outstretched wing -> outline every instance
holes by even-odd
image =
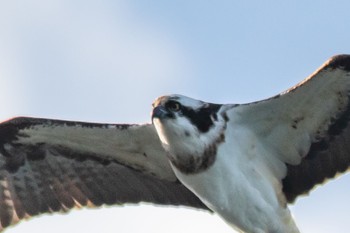
[[[298,195],[307,193],[316,185],[322,183],[328,178],[334,177],[337,173],[344,172],[350,167],[350,127],[348,123],[350,119],[350,104],[349,100],[350,86],[350,55],[339,55],[330,59],[312,75],[294,87],[281,94],[266,100],[244,105],[234,108],[235,121],[246,126],[258,137],[267,153],[264,158],[266,164],[278,179],[282,180],[283,190],[288,202],[293,202]]]
[[[63,211],[67,211],[75,207],[130,203],[149,202],[157,204],[176,205],[181,205],[199,208],[206,208],[201,201],[178,181],[172,171],[164,151],[161,146],[153,125],[124,125],[100,124],[29,118],[15,118],[0,124],[0,230],[25,218],[43,213]]]

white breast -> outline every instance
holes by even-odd
[[[253,134],[246,129],[237,127],[228,127],[225,134],[225,142],[219,146],[215,163],[206,171],[196,174],[185,175],[173,167],[175,173],[180,180],[192,191],[211,209],[218,214],[233,227],[248,232],[298,232],[298,231],[291,217],[288,209],[286,209],[276,193],[276,190],[280,190],[279,183],[274,177],[266,166],[260,155],[262,153],[268,153]]]

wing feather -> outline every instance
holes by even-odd
[[[233,108],[234,122],[242,124],[251,129],[261,141],[267,154],[262,155],[268,167],[275,168],[277,163],[278,170],[274,169],[274,176],[281,180],[284,193],[288,202],[293,202],[297,196],[308,193],[315,185],[323,183],[326,179],[335,177],[339,173],[344,172],[350,167],[350,129],[349,125],[350,115],[350,103],[349,99],[350,87],[350,55],[338,55],[330,59],[314,73],[302,82],[277,96],[263,101],[243,105]]]
[[[64,212],[76,207],[146,202],[170,205],[181,205],[207,209],[201,201],[178,181],[172,171],[152,125],[111,125],[28,118],[16,118],[0,124],[0,230],[25,218],[45,213]]]
[[[327,140],[327,142],[321,142],[327,145],[320,148],[319,146],[311,146],[309,153],[298,166],[288,165],[288,171],[287,175],[283,181],[283,187],[288,201],[293,202],[296,198],[298,196],[302,194],[307,194],[316,184],[321,184],[330,178],[336,177],[337,175],[345,172],[349,169],[350,163],[350,127],[346,127],[343,131],[338,133],[338,134],[326,139],[321,140]]]

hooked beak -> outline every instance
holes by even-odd
[[[157,118],[161,120],[167,118],[173,118],[174,116],[172,112],[168,112],[170,111],[164,107],[165,106],[159,105],[153,109],[152,114],[152,122],[154,118]]]
[[[169,113],[164,106],[159,105],[153,109],[152,114],[152,121],[154,118],[163,119],[169,117]]]

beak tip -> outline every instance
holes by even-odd
[[[164,107],[162,106],[158,106],[154,108],[152,112],[152,119],[157,118],[161,119],[166,117],[168,113]]]

